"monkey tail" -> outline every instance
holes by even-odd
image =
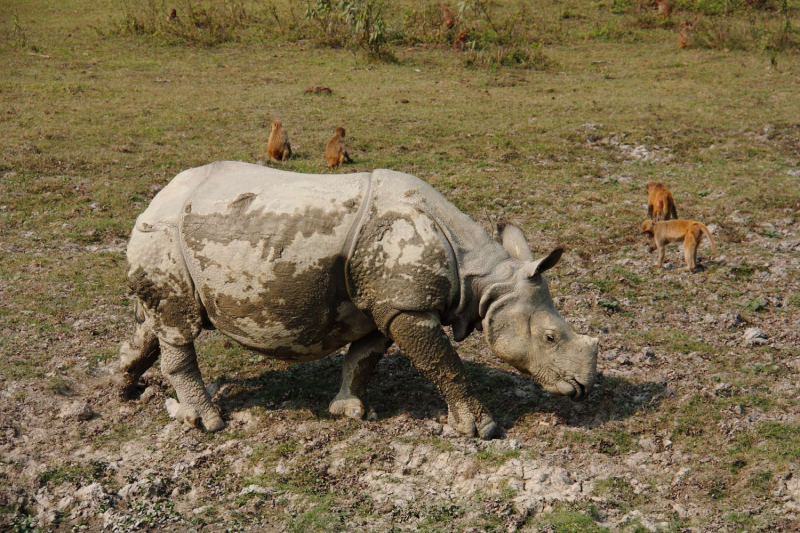
[[[678,216],[676,208],[673,201],[671,208],[671,212],[672,218],[677,220],[678,218]]]
[[[717,248],[710,231],[704,224],[697,222],[697,225],[701,231],[705,234],[709,241],[711,245],[713,254],[716,255],[717,253]]]
[[[352,163],[353,161],[348,152],[346,150],[344,153],[344,162],[348,163]]]

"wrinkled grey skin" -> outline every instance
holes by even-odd
[[[512,225],[501,226],[497,242],[426,183],[412,176],[387,170],[345,175],[303,175],[237,162],[219,162],[180,173],[137,219],[128,247],[128,285],[135,303],[137,329],[133,339],[120,348],[125,390],[130,391],[142,374],[161,356],[162,370],[177,391],[180,419],[214,432],[225,425],[205,390],[192,343],[203,329],[217,329],[254,351],[288,361],[318,360],[350,344],[344,363],[342,388],[329,407],[334,415],[374,418],[364,393],[377,362],[393,342],[397,344],[419,371],[435,384],[448,404],[448,423],[464,435],[490,438],[499,432],[489,413],[468,390],[463,366],[442,327],[449,324],[457,341],[465,339],[474,329],[482,330],[493,352],[551,392],[582,400],[591,389],[595,376],[598,340],[573,333],[554,308],[543,273],[559,261],[561,249],[536,261],[521,231]]]

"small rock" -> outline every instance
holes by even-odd
[[[88,320],[84,319],[78,319],[72,323],[72,328],[77,331],[82,331],[88,329],[89,325],[90,325]]]
[[[96,482],[82,488],[78,490],[75,494],[79,500],[92,503],[101,503],[109,498],[105,489],[101,484]]]
[[[673,506],[673,510],[677,514],[679,518],[687,518],[688,516],[688,511],[684,505],[675,503]]]
[[[57,509],[60,511],[64,511],[70,508],[75,503],[75,499],[71,496],[68,495],[61,498],[57,504]]]
[[[612,349],[610,350],[602,351],[600,355],[600,357],[604,360],[609,361],[613,360],[617,357],[618,353],[618,349]]]
[[[150,385],[143,392],[140,397],[140,402],[144,404],[148,403],[153,397],[157,395],[159,390],[158,387]]]
[[[180,406],[179,402],[172,398],[167,398],[165,401],[165,406],[167,411],[170,418],[177,418],[178,411],[180,410]]]
[[[60,414],[60,418],[74,418],[81,421],[89,420],[94,417],[96,413],[92,409],[90,405],[84,401],[76,400],[62,410]]]
[[[51,509],[41,512],[36,516],[36,520],[39,524],[46,525],[54,524],[58,522],[61,514],[58,510],[54,509]]]
[[[766,332],[765,332],[759,328],[749,328],[745,331],[744,336],[745,344],[751,346],[759,345],[763,345],[768,343],[767,336]]]
[[[728,396],[731,394],[732,386],[730,383],[723,382],[717,384],[714,388],[714,396]]]
[[[151,496],[160,496],[166,493],[166,485],[163,480],[159,477],[153,479],[149,483],[145,482],[144,483],[147,493]]]
[[[258,485],[252,484],[242,490],[239,495],[242,496],[250,495],[251,494],[268,495],[273,492],[269,489]]]
[[[195,515],[199,515],[205,512],[210,509],[214,506],[208,505],[205,506],[202,506],[193,510],[192,513]]]
[[[450,426],[448,425],[444,425],[443,427],[442,436],[448,438],[454,438],[461,437],[461,434],[456,430]]]
[[[424,423],[425,428],[429,430],[432,434],[437,435],[441,435],[443,431],[443,426],[437,422],[433,420],[429,420]]]
[[[138,491],[138,487],[139,487],[138,483],[128,483],[120,489],[116,494],[121,498],[126,499],[133,495],[135,495]]]
[[[675,476],[672,482],[672,486],[679,484],[684,478],[688,473],[690,470],[690,468],[686,467],[682,468],[681,468]]]
[[[730,328],[739,326],[745,323],[743,319],[739,313],[729,313],[724,316],[724,322],[726,327]]]
[[[658,452],[658,446],[655,439],[647,437],[641,437],[638,442],[640,448],[645,451],[650,452]]]
[[[627,458],[625,462],[630,466],[639,466],[645,464],[651,460],[651,454],[643,451],[641,451],[633,454]]]
[[[246,426],[250,426],[256,423],[256,419],[255,418],[250,411],[237,411],[231,414],[231,420],[242,424]]]

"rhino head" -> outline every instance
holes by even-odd
[[[516,261],[506,267],[506,273],[499,273],[501,281],[491,284],[481,297],[479,311],[486,340],[494,353],[542,386],[547,392],[569,396],[576,401],[585,400],[595,381],[599,339],[576,333],[560,316],[554,306],[543,273],[559,261],[563,251],[560,247],[541,259],[535,260],[521,229],[506,223],[498,230],[503,246]]]

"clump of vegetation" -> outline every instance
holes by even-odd
[[[698,20],[692,40],[692,46],[711,49],[736,50],[763,49],[763,50],[780,51],[795,48],[799,42],[797,32],[792,28],[788,7],[782,15],[748,12],[745,18],[735,18],[723,16],[706,17]]]
[[[321,29],[317,39],[323,44],[338,46],[352,45],[366,50],[370,56],[382,59],[394,59],[393,55],[387,46],[387,27],[384,17],[384,4],[379,0],[317,0],[306,9],[305,19],[315,22],[314,27]]]
[[[204,2],[197,0],[181,0],[168,4],[163,0],[126,0],[122,6],[123,18],[115,27],[116,33],[165,38],[169,41],[187,42],[209,46],[217,45],[222,43],[241,40],[243,30],[260,19],[247,10],[242,0],[224,0],[220,2]],[[170,16],[170,12],[174,7],[176,16]]]
[[[643,29],[675,30],[680,20],[694,21],[689,47],[734,50],[763,49],[775,52],[795,48],[800,40],[792,23],[793,9],[787,0],[698,0],[677,2],[672,15],[664,17],[632,0],[616,0],[609,5],[597,4],[594,8],[600,16],[590,17],[585,13],[533,11],[528,3],[517,1],[502,4],[485,0],[463,0],[448,8],[448,20],[443,16],[445,4],[431,1],[400,8],[381,0],[309,0],[304,4],[274,0],[174,0],[124,0],[122,19],[115,24],[115,33],[155,37],[169,43],[185,43],[213,46],[229,42],[254,41],[309,40],[322,47],[347,48],[364,51],[374,59],[396,61],[395,47],[424,45],[452,47],[465,53],[464,65],[470,67],[503,68],[511,67],[544,70],[551,68],[553,63],[540,48],[544,44],[566,41],[574,32],[587,39],[614,42],[637,42],[644,38]],[[15,25],[15,40],[24,42],[25,34]],[[565,26],[564,20],[573,20],[578,23]],[[177,16],[168,16],[174,7]]]
[[[527,5],[522,3],[512,9],[498,9],[494,3],[483,0],[466,0],[458,3],[455,18],[449,27],[444,23],[442,4],[431,2],[403,10],[391,9],[384,0],[309,0],[302,10],[293,3],[277,3],[271,0],[226,0],[219,2],[204,0],[179,0],[169,3],[164,0],[125,0],[122,19],[115,24],[114,32],[118,34],[151,37],[169,44],[187,43],[208,46],[247,41],[309,40],[322,47],[345,48],[365,51],[370,57],[386,61],[396,61],[394,50],[397,46],[429,45],[454,47],[465,53],[465,66],[494,68],[509,67],[543,70],[552,67],[552,62],[541,49],[542,35],[553,35],[552,29],[543,30],[541,18],[534,17]],[[174,7],[175,17],[169,14]]]

